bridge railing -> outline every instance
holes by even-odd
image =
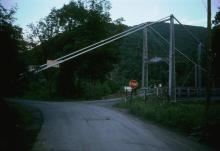
[[[200,88],[200,89],[192,87],[177,87],[176,90],[176,96],[177,98],[181,98],[198,97],[205,97],[206,95],[206,89],[204,88]],[[163,88],[157,87],[155,88],[145,88],[139,89],[138,94],[138,95],[142,96],[147,95],[147,96],[151,95],[160,96],[167,96],[168,92],[168,88],[166,87],[161,87]],[[213,88],[211,91],[211,95],[215,97],[216,96],[220,96],[220,88]]]
[[[168,91],[166,90],[169,90],[165,87],[158,87],[154,88],[143,88],[139,89],[138,94],[138,95],[143,96],[144,95],[148,95],[149,97],[149,95],[164,96],[166,95]]]
[[[205,97],[206,93],[206,89],[204,88],[196,89],[198,88],[188,87],[178,87],[176,90],[176,94],[178,98],[185,97]],[[213,88],[211,91],[211,96],[220,96],[220,88]]]

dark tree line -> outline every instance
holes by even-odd
[[[213,22],[214,28],[213,26],[212,33],[212,41],[213,57],[213,67],[214,81],[215,87],[220,87],[220,72],[219,68],[220,62],[220,45],[219,41],[220,37],[220,9],[219,7],[219,11],[216,13],[215,18]]]
[[[1,85],[3,89],[2,94],[15,94],[20,88],[21,82],[18,78],[20,73],[24,72],[26,68],[24,62],[30,65],[38,65],[46,63],[47,60],[52,60],[99,41],[126,29],[128,27],[122,24],[122,18],[112,22],[109,11],[111,6],[108,0],[81,0],[79,1],[72,1],[59,9],[53,8],[47,16],[35,24],[29,24],[30,32],[28,35],[28,44],[23,40],[22,33],[22,29],[13,25],[15,9],[7,10],[1,6],[0,12],[1,30],[0,38],[1,38],[1,76]],[[141,31],[128,37],[105,46],[77,58],[61,64],[59,69],[52,68],[38,75],[33,75],[29,82],[26,90],[28,95],[32,95],[46,97],[44,96],[78,97],[93,98],[97,96],[101,96],[116,92],[120,86],[127,84],[130,79],[136,79],[140,82],[141,74],[142,35]],[[214,58],[213,71],[216,85],[219,85],[219,72],[218,68],[219,60],[219,11],[213,23],[213,42]],[[185,53],[195,59],[193,52],[196,47],[182,30],[176,25],[176,45]],[[150,83],[162,83],[166,86],[167,78],[167,66],[165,63],[160,65],[151,65],[150,70]],[[162,43],[158,37],[149,32],[149,48],[152,56],[166,57],[167,54],[161,54],[168,49],[166,45]],[[168,25],[162,24],[154,27],[163,35],[167,37]],[[190,27],[198,36],[203,38],[202,42],[205,38],[203,28]],[[192,68],[190,64],[186,66],[184,61],[180,57],[178,65],[184,67],[187,71]],[[182,71],[178,71],[179,85],[183,84],[184,77]],[[194,80],[192,75],[187,84],[193,86]],[[161,74],[157,74],[159,70]],[[186,41],[188,45],[185,45]]]
[[[52,9],[49,15],[39,21],[36,25],[32,24],[28,25],[32,31],[29,35],[29,40],[31,49],[29,64],[42,64],[46,63],[46,60],[53,59],[62,56],[106,38],[121,31],[125,28],[121,23],[120,19],[115,22],[112,21],[109,14],[110,4],[108,0],[90,0],[86,1],[73,1],[59,9]],[[48,95],[58,94],[59,96],[78,97],[84,96],[91,91],[99,91],[103,89],[103,94],[116,90],[108,85],[114,83],[114,82],[108,79],[109,72],[113,70],[114,66],[118,61],[117,42],[110,45],[105,46],[85,55],[81,56],[76,59],[61,64],[59,69],[50,69],[43,73],[48,87]],[[88,97],[93,96],[93,94],[88,94]]]
[[[19,79],[19,74],[25,71],[25,64],[20,54],[25,50],[25,43],[22,36],[22,30],[20,27],[13,25],[14,20],[15,9],[7,10],[0,4],[0,51],[1,55],[0,64],[1,73],[0,76],[0,90],[1,96],[9,96],[17,94],[20,91],[21,81],[17,79]]]

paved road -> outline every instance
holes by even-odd
[[[206,147],[191,141],[185,137],[179,136],[171,132],[148,123],[143,122],[132,116],[122,112],[120,112],[115,109],[111,108],[109,104],[112,104],[112,101],[104,103],[100,102],[90,102],[92,103],[84,102],[85,103],[79,102],[26,102],[24,101],[25,104],[37,107],[42,111],[44,119],[44,123],[35,143],[32,150],[35,151],[197,151],[208,150]]]

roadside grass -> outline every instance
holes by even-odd
[[[89,98],[91,99],[85,98],[80,98],[68,97],[52,96],[44,96],[35,94],[19,96],[13,98],[15,99],[18,100],[24,100],[41,101],[49,101],[47,102],[54,101],[52,102],[57,101],[57,102],[76,101],[91,101],[105,99],[110,99],[119,98],[123,97],[124,94],[119,91],[119,92],[112,94],[104,96],[103,96],[100,98]]]
[[[6,104],[5,102],[3,106],[1,103],[1,107],[4,107],[4,110],[1,110],[2,118],[1,130],[3,135],[0,136],[0,140],[5,140],[0,145],[3,150],[11,151],[18,150],[27,151],[31,149],[33,144],[34,143],[38,133],[39,133],[43,119],[42,120],[42,115],[39,109],[32,107],[19,104],[11,102],[7,102]]]
[[[26,95],[22,96],[18,96],[13,98],[13,99],[20,100],[25,100],[40,101],[50,101],[48,102],[52,101],[56,101],[61,102],[70,100],[74,100],[73,98],[61,97],[53,97],[55,96],[51,97],[47,96],[48,97],[43,96],[43,97],[39,95]]]
[[[115,107],[128,109],[130,113],[131,113],[146,120],[149,120],[159,124],[176,130],[182,133],[192,137],[196,139],[200,142],[206,143],[216,148],[220,148],[219,142],[220,138],[220,101],[212,102],[212,103],[208,112],[205,111],[204,102],[198,101],[192,100],[194,101],[168,102],[165,98],[149,97],[145,103],[144,98],[137,98],[130,102],[125,103],[125,101],[115,105]]]

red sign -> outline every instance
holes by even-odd
[[[129,82],[129,86],[133,88],[131,89],[134,89],[138,87],[138,82],[136,80],[132,80]]]

